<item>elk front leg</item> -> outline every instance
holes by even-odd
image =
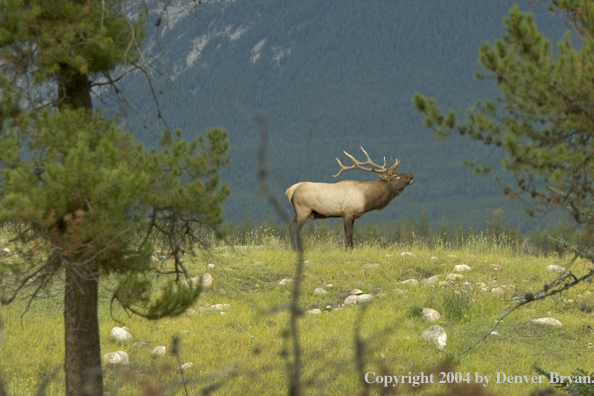
[[[345,217],[344,220],[345,243],[345,247],[348,249],[353,247],[353,231],[354,223],[355,219]]]

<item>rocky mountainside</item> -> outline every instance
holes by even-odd
[[[498,95],[493,81],[474,82],[473,72],[478,71],[478,46],[485,41],[492,41],[504,34],[502,19],[514,3],[510,1],[464,0],[454,2],[387,0],[362,1],[264,0],[208,1],[198,5],[184,0],[170,2],[166,12],[159,11],[163,22],[151,36],[149,48],[172,79],[162,87],[163,113],[172,128],[182,128],[188,137],[214,126],[222,126],[230,133],[232,163],[223,175],[233,191],[225,210],[231,222],[241,222],[249,212],[254,223],[265,219],[273,210],[258,190],[256,174],[256,154],[260,133],[259,125],[250,120],[246,113],[265,115],[269,121],[269,149],[267,158],[272,184],[289,211],[291,206],[283,195],[286,188],[299,181],[333,182],[339,168],[335,158],[347,161],[342,150],[362,159],[361,145],[379,163],[384,156],[401,159],[399,170],[415,174],[415,182],[403,195],[381,212],[366,215],[363,219],[390,222],[400,217],[418,216],[422,207],[426,207],[434,227],[443,216],[450,221],[482,226],[494,209],[503,208],[505,221],[529,230],[537,223],[524,217],[521,203],[506,201],[495,180],[478,178],[460,165],[464,158],[483,158],[491,164],[500,158],[464,141],[437,142],[423,126],[411,103],[413,92],[436,97],[440,105],[464,111],[477,99]],[[564,33],[560,17],[551,15],[539,4],[530,9],[537,14],[537,22],[555,42]],[[151,102],[138,79],[131,78],[127,88],[139,103]],[[374,180],[375,176],[358,170],[341,174],[340,179]],[[131,126],[141,124],[130,115]]]

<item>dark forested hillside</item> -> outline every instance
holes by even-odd
[[[523,214],[520,202],[507,202],[494,179],[480,179],[461,166],[463,158],[484,158],[491,164],[499,159],[464,141],[439,143],[425,129],[411,103],[412,94],[417,91],[437,98],[439,103],[461,110],[469,107],[476,98],[496,95],[493,81],[475,82],[472,73],[478,70],[477,57],[479,45],[503,35],[502,19],[514,2],[501,0],[419,1],[390,0],[350,1],[235,0],[206,2],[197,8],[174,3],[164,16],[169,23],[153,34],[151,49],[174,78],[163,90],[164,115],[172,128],[183,128],[188,138],[213,126],[226,127],[231,139],[232,164],[223,174],[233,191],[225,210],[231,222],[242,221],[249,212],[254,223],[265,220],[273,209],[258,191],[255,169],[259,130],[257,125],[249,121],[233,103],[231,97],[251,112],[266,115],[271,123],[268,158],[274,190],[280,195],[292,184],[302,180],[332,182],[338,169],[335,157],[346,160],[343,150],[361,158],[360,145],[379,163],[383,156],[401,159],[399,170],[415,174],[415,182],[405,193],[384,210],[366,215],[363,220],[391,222],[401,216],[417,215],[426,206],[433,228],[443,216],[452,223],[481,224],[498,208],[504,209],[504,221],[527,230],[535,226]],[[555,42],[562,36],[563,25],[540,4],[531,9],[537,14],[537,21]],[[142,104],[147,92],[135,79],[129,79],[128,92]],[[372,180],[374,176],[351,170],[338,179]],[[130,115],[125,115],[133,126],[140,124]]]

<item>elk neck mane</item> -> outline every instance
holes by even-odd
[[[368,182],[361,182],[365,187],[366,207],[366,211],[373,210],[381,210],[387,206],[392,200],[402,194],[404,188],[400,189],[396,187],[391,183],[382,179]]]

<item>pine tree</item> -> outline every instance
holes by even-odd
[[[424,125],[433,129],[438,137],[449,137],[454,132],[497,149],[503,154],[502,167],[515,177],[515,186],[504,186],[504,192],[510,199],[525,195],[532,204],[527,210],[529,215],[564,208],[572,220],[583,229],[586,238],[594,240],[594,158],[591,154],[594,146],[594,109],[594,60],[591,55],[594,49],[594,0],[562,1],[553,1],[549,6],[551,11],[565,14],[565,21],[579,40],[575,45],[572,41],[572,35],[568,30],[554,53],[551,43],[538,29],[532,13],[520,11],[517,5],[513,5],[504,21],[505,35],[492,44],[484,43],[479,50],[479,61],[486,71],[486,75],[496,82],[501,94],[497,99],[477,101],[470,110],[464,123],[459,122],[456,113],[451,110],[443,115],[433,99],[424,97],[416,93],[412,102],[424,118]],[[490,173],[490,167],[467,159],[466,164],[479,174]],[[484,79],[483,74],[477,73],[478,80]]]
[[[97,82],[113,81],[110,73],[118,68],[136,64],[148,14],[142,6],[136,15],[127,2],[116,0],[89,1],[85,0],[41,1],[0,0],[0,172],[0,223],[14,225],[18,231],[13,237],[22,253],[20,262],[0,273],[0,302],[8,305],[24,290],[32,299],[53,281],[64,281],[65,356],[64,361],[66,396],[103,395],[98,316],[98,285],[104,274],[119,273],[119,283],[113,297],[128,311],[151,319],[180,314],[199,297],[200,288],[179,288],[176,284],[188,275],[181,259],[181,251],[191,251],[200,239],[204,229],[218,230],[223,217],[222,203],[229,193],[228,188],[220,183],[218,171],[229,162],[227,133],[216,128],[190,142],[183,140],[181,131],[164,130],[158,149],[147,151],[131,134],[120,130],[117,121],[103,119],[92,107],[91,93]],[[156,248],[164,250],[174,258],[173,278],[155,294],[148,272],[156,268],[151,255]]]

